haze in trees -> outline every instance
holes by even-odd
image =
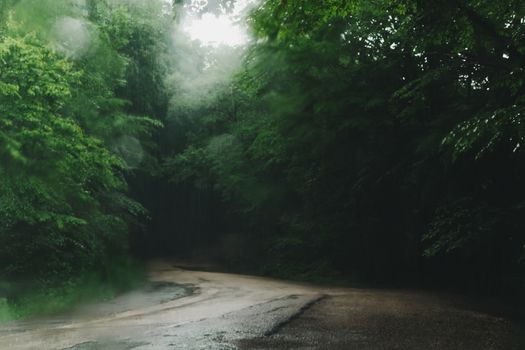
[[[29,291],[85,285],[87,280],[126,288],[134,275],[131,260],[155,256],[199,254],[233,269],[291,278],[456,288],[463,291],[502,296],[523,293],[525,286],[525,170],[523,161],[525,97],[525,3],[516,0],[494,1],[441,0],[430,3],[412,0],[345,1],[221,0],[200,1],[126,0],[2,0],[0,8],[0,291],[7,304],[19,304]]]

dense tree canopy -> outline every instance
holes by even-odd
[[[355,273],[366,279],[449,281],[469,287],[504,290],[522,283],[524,246],[522,165],[524,84],[523,5],[519,2],[483,2],[443,1],[438,4],[415,1],[326,1],[308,2],[266,1],[253,14],[250,21],[259,40],[248,52],[244,66],[233,83],[235,107],[232,111],[231,90],[217,97],[215,117],[202,118],[194,140],[188,140],[188,148],[168,162],[176,182],[192,180],[198,188],[209,184],[246,223],[245,231],[255,234],[250,240],[265,242],[269,270],[280,273],[292,267],[306,272],[326,263],[330,268]]]
[[[65,2],[45,1],[18,1],[3,9],[7,19],[0,45],[0,114],[1,184],[0,277],[11,285],[32,280],[42,285],[54,284],[89,272],[106,270],[113,260],[128,254],[128,232],[145,218],[145,208],[127,195],[126,174],[138,165],[135,145],[142,149],[138,140],[147,144],[149,136],[161,123],[153,119],[128,114],[129,96],[120,91],[134,59],[126,55],[123,48],[131,39],[124,34],[133,29],[132,15],[126,7],[119,7],[118,11],[97,14],[106,18],[91,22],[78,16],[86,10]],[[119,40],[112,38],[117,31]]]
[[[525,288],[525,199],[523,147],[525,143],[525,3],[521,1],[318,0],[312,1],[263,0],[246,17],[254,38],[245,46],[206,45],[192,39],[180,28],[188,11],[193,15],[234,13],[236,1],[55,1],[13,0],[0,3],[0,287],[29,279],[47,286],[92,270],[104,271],[116,256],[174,254],[209,246],[206,252],[233,266],[290,277],[333,276],[379,282],[448,285],[486,293],[520,292]]]

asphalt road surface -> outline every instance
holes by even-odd
[[[80,306],[65,314],[0,325],[0,349],[19,350],[82,350],[221,349],[404,349],[525,350],[525,329],[517,323],[497,314],[476,310],[457,298],[421,292],[319,287],[258,277],[186,270],[176,267],[172,261],[164,260],[152,264],[150,284],[142,289],[131,292],[109,301]]]

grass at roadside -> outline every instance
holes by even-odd
[[[146,271],[141,263],[127,259],[122,259],[105,269],[103,273],[97,272],[90,273],[52,285],[43,285],[32,282],[20,284],[15,293],[8,297],[0,295],[0,323],[42,315],[53,314],[67,310],[80,303],[94,301],[110,299],[126,291],[142,285],[146,279]]]

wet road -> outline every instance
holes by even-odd
[[[417,292],[381,291],[341,288],[323,288],[257,277],[185,270],[176,267],[169,260],[153,264],[150,278],[152,282],[148,287],[122,296],[114,300],[80,307],[62,315],[9,324],[0,327],[0,349],[98,350],[157,349],[414,349],[525,349],[523,339],[524,329],[512,321],[469,309],[448,298]]]

